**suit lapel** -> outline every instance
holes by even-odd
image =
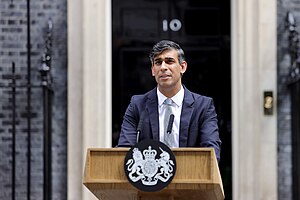
[[[189,133],[188,132],[189,126],[191,119],[192,114],[194,110],[194,109],[193,105],[194,101],[193,97],[191,93],[188,89],[184,88],[185,90],[184,98],[182,106],[182,111],[180,120],[180,124],[179,143],[179,147],[185,147],[187,146],[188,136]]]
[[[156,88],[149,93],[148,100],[146,104],[149,115],[150,124],[151,124],[152,135],[153,139],[159,141],[159,124],[158,107],[158,101],[156,92]]]

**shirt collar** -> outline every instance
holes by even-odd
[[[181,106],[184,98],[184,89],[182,85],[181,88],[179,92],[175,95],[172,97],[171,98],[173,101],[177,106]],[[162,94],[157,87],[158,104],[160,107],[163,103],[167,98],[167,97]]]

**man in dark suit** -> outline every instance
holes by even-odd
[[[122,125],[118,146],[131,146],[135,144],[137,140],[152,139],[166,143],[171,147],[214,147],[218,162],[220,159],[220,147],[221,143],[219,136],[217,121],[217,115],[211,98],[199,95],[188,90],[182,83],[181,78],[187,69],[187,62],[185,61],[184,52],[179,45],[172,41],[167,40],[163,40],[154,45],[149,57],[152,64],[151,71],[157,82],[157,87],[143,95],[134,95],[125,113]],[[174,124],[173,122],[171,133],[167,132],[165,118],[169,119],[169,111],[174,117]],[[137,137],[137,127],[142,117],[141,134]],[[166,104],[168,98],[171,104]]]

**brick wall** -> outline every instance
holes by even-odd
[[[31,83],[33,87],[31,90],[31,162],[31,182],[30,186],[32,199],[42,199],[43,189],[43,116],[41,79],[39,69],[41,65],[41,57],[43,52],[48,19],[52,19],[53,25],[52,64],[51,74],[53,79],[52,133],[52,161],[53,195],[52,199],[62,200],[67,198],[67,129],[67,28],[67,0],[36,0],[30,1],[31,66]],[[27,72],[28,68],[27,59],[27,0],[0,0],[0,100],[0,175],[1,179],[0,184],[0,199],[10,199],[12,194],[11,186],[12,180],[12,88],[8,87],[11,82],[12,61],[16,67],[16,151],[16,186],[15,191],[16,199],[27,199],[27,171],[28,167],[27,160],[28,133],[27,108],[27,88],[25,87],[27,83]]]

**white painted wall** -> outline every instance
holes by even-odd
[[[82,184],[83,169],[87,148],[92,147],[111,147],[111,72],[111,0],[73,0],[68,2],[68,200],[79,200],[96,199]]]
[[[237,200],[241,199],[246,200],[273,200],[277,198],[277,116],[275,107],[274,115],[270,116],[263,115],[263,92],[271,90],[275,98],[274,106],[276,103],[276,79],[277,75],[276,52],[276,0],[254,0],[250,1],[246,0],[231,0],[232,48],[232,111],[233,131],[232,135],[233,161],[233,199]]]

